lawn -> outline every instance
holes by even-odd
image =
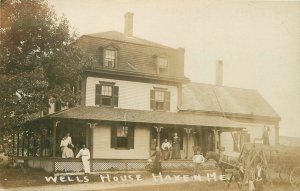
[[[224,191],[226,187],[227,183],[222,181],[212,182],[203,181],[199,182],[186,182],[182,181],[176,182],[159,181],[155,182],[150,173],[140,173],[143,179],[142,181],[132,180],[134,181],[101,182],[100,175],[90,175],[88,178],[90,182],[86,183],[76,181],[76,176],[72,176],[73,182],[63,182],[59,181],[56,183],[53,182],[47,183],[44,178],[52,175],[41,170],[27,168],[0,166],[0,188],[28,190],[51,190],[55,191],[64,190],[95,190],[99,191],[103,190],[110,191],[118,190],[123,191],[131,190],[136,191],[180,191],[184,190],[193,191]],[[291,186],[274,181],[274,186],[266,185],[265,187],[265,191],[296,191]],[[129,176],[131,173],[111,173],[110,177],[117,176],[119,177],[124,176]],[[234,182],[230,187],[230,191],[239,191],[235,183]],[[176,173],[183,175],[187,173]],[[79,176],[80,179],[83,179],[83,176]],[[163,173],[164,178],[167,173]],[[107,175],[106,173],[101,175]]]

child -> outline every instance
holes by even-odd
[[[155,158],[153,162],[153,173],[155,174],[159,174],[161,171],[161,152],[159,147],[156,147],[156,151],[151,155],[156,157]]]
[[[198,175],[198,173],[199,175],[198,170],[202,163],[204,163],[205,159],[201,153],[199,152],[201,151],[197,151],[197,153],[193,156],[194,170],[194,175]]]

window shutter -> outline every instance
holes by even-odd
[[[134,126],[130,126],[128,129],[128,146],[130,149],[134,149]]]
[[[118,107],[118,101],[119,87],[117,86],[113,86],[113,103],[114,107]]]
[[[111,126],[111,148],[116,148],[117,146],[117,127],[115,126]]]
[[[164,106],[164,110],[169,111],[170,111],[170,92],[169,91],[165,91],[165,95],[164,100],[165,101]]]
[[[150,90],[150,109],[155,109],[155,90]]]
[[[95,99],[95,105],[100,105],[101,103],[101,85],[100,84],[96,84]]]

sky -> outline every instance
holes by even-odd
[[[223,60],[223,85],[242,88],[255,89],[262,95],[282,118],[280,125],[280,135],[285,136],[300,137],[300,1],[242,1],[172,0],[53,0],[48,0],[50,5],[53,5],[58,16],[64,15],[70,21],[70,25],[81,35],[114,30],[124,32],[124,13],[129,12],[134,13],[133,35],[138,37],[176,48],[181,47],[185,48],[185,75],[194,82],[215,84],[215,67],[218,60]]]

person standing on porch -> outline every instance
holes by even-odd
[[[199,173],[199,169],[202,164],[203,163],[205,162],[205,158],[203,156],[200,151],[197,151],[195,155],[193,156],[194,170],[194,175],[198,175]]]
[[[73,158],[74,156],[73,150],[69,148],[69,145],[73,145],[72,144],[71,138],[69,133],[67,133],[62,139],[60,145],[60,146],[62,153],[62,158]]]
[[[162,143],[161,147],[162,151],[162,159],[164,160],[168,160],[170,157],[170,150],[172,146],[170,142],[169,143],[167,139],[164,139],[166,140]]]
[[[177,133],[174,133],[173,141],[172,150],[172,159],[179,159],[181,158],[180,151],[180,137],[178,137]]]
[[[264,127],[263,132],[262,139],[263,137],[263,144],[266,145],[270,145],[269,139],[270,129],[268,127]]]
[[[76,156],[76,158],[82,157],[81,158],[82,161],[85,174],[90,174],[90,153],[89,149],[87,149],[85,145],[83,145],[79,152]]]

